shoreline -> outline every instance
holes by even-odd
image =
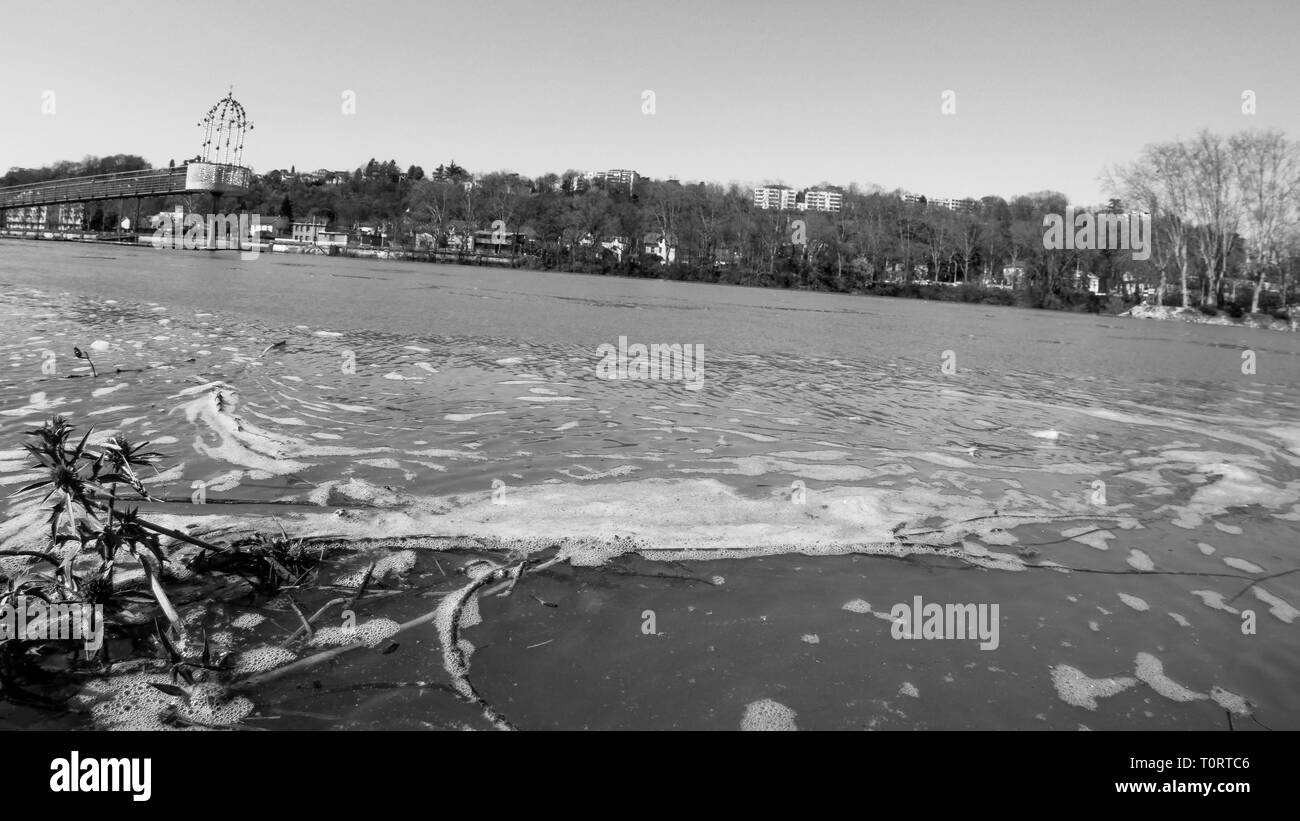
[[[464,267],[493,267],[587,276],[611,276],[629,279],[657,279],[690,284],[707,284],[788,291],[799,291],[859,297],[900,298],[1019,309],[1059,311],[1066,313],[1087,313],[1124,318],[1157,320],[1285,332],[1300,332],[1300,321],[1275,319],[1268,313],[1245,314],[1235,319],[1223,312],[1210,316],[1195,308],[1150,305],[1144,302],[1120,312],[1083,310],[1076,306],[1052,308],[1023,305],[1013,301],[968,300],[926,296],[928,292],[935,294],[951,293],[962,287],[974,287],[985,295],[1000,294],[1011,296],[1015,291],[969,283],[906,283],[890,282],[872,283],[872,290],[835,291],[727,281],[641,276],[615,271],[600,272],[530,267],[527,263],[529,255],[510,256],[442,251],[412,251],[401,249],[342,249],[340,253],[332,253],[321,246],[282,241],[257,243],[258,253],[286,255],[303,254],[343,258],[453,265]],[[133,242],[96,235],[29,231],[20,232],[0,231],[0,239],[71,242],[143,248],[153,247],[138,234]],[[879,293],[875,289],[912,289],[914,293]],[[232,249],[194,249],[212,252]]]
[[[1178,321],[1195,324],[1237,327],[1286,332],[1295,332],[1300,330],[1300,322],[1294,319],[1287,321],[1276,319],[1267,313],[1253,314],[1245,314],[1238,320],[1221,313],[1213,316],[1207,315],[1197,308],[1188,308],[1148,305],[1143,303],[1117,315],[1121,317],[1165,321]]]

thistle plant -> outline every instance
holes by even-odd
[[[182,623],[161,582],[161,570],[167,559],[158,537],[169,536],[210,549],[219,549],[206,543],[152,523],[140,516],[137,507],[124,505],[120,495],[126,488],[145,500],[154,501],[137,472],[153,465],[163,455],[148,449],[148,442],[136,446],[120,434],[106,442],[96,451],[87,447],[93,426],[73,445],[73,426],[60,415],[27,435],[33,439],[23,445],[45,476],[10,495],[20,496],[46,490],[40,504],[51,501],[48,523],[51,549],[47,554],[25,550],[25,554],[53,566],[53,575],[45,577],[47,591],[65,599],[101,601],[112,595],[112,574],[121,553],[138,559],[152,595],[170,623],[178,627]],[[99,564],[79,579],[74,568],[78,557],[89,551],[99,556]]]

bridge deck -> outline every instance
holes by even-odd
[[[196,163],[174,168],[125,172],[55,180],[0,188],[0,209],[179,194],[200,191],[227,191],[231,193],[241,193],[246,190],[251,172],[241,167]]]

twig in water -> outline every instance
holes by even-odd
[[[291,595],[286,594],[286,598],[291,607],[300,620],[301,624],[301,629],[305,631],[308,643],[312,640],[314,634],[310,622]]]

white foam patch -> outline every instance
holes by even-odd
[[[1108,550],[1107,540],[1115,538],[1111,532],[1104,530],[1098,530],[1094,525],[1086,525],[1061,531],[1062,536],[1102,551]]]
[[[1215,684],[1211,689],[1210,698],[1221,707],[1234,715],[1241,716],[1249,716],[1252,711],[1248,700]]]
[[[231,627],[238,629],[252,629],[263,623],[267,618],[260,613],[248,612],[240,615],[231,621]]]
[[[109,387],[99,388],[92,390],[92,397],[98,398],[128,387],[128,383],[123,382]]]
[[[594,471],[581,464],[574,467],[582,469],[583,473],[576,473],[567,469],[557,469],[557,472],[576,480],[585,481],[615,477],[624,476],[640,470],[637,466],[623,465],[604,471]]]
[[[920,694],[918,688],[910,682],[904,682],[900,687],[899,694],[905,696],[913,698],[919,698]]]
[[[178,396],[194,396],[179,407],[190,424],[202,424],[217,437],[217,444],[207,444],[200,435],[195,438],[194,447],[196,451],[218,461],[266,471],[276,476],[304,471],[311,465],[296,461],[285,457],[284,451],[290,443],[234,416],[230,411],[238,402],[237,394],[225,383],[210,383],[183,391]]]
[[[43,411],[47,411],[63,406],[67,401],[64,396],[54,400],[50,400],[45,392],[34,392],[29,397],[28,404],[19,408],[0,412],[0,416],[7,416],[22,417]]]
[[[386,554],[374,562],[374,569],[372,575],[372,580],[381,581],[390,575],[400,576],[409,572],[414,567],[416,559],[415,550],[402,550]],[[362,566],[354,568],[350,572],[335,579],[334,584],[345,587],[359,587],[369,566],[368,562]]]
[[[459,422],[468,421],[479,417],[495,415],[503,415],[506,411],[486,411],[488,412],[470,413],[458,413],[446,414],[443,418],[447,421]]]
[[[278,668],[296,659],[296,654],[284,648],[275,646],[264,646],[240,652],[233,672],[240,674],[255,674]]]
[[[1164,674],[1162,662],[1151,653],[1139,652],[1136,659],[1136,675],[1138,679],[1149,686],[1158,694],[1172,701],[1179,702],[1188,702],[1209,698],[1206,694],[1196,692],[1186,688],[1174,681]]]
[[[1168,614],[1180,627],[1189,627],[1190,623],[1186,618],[1179,614],[1174,612],[1169,612]]]
[[[1091,678],[1078,669],[1069,665],[1060,664],[1052,669],[1052,682],[1059,698],[1068,704],[1094,711],[1098,708],[1097,699],[1111,697],[1136,685],[1137,680],[1130,677]]]
[[[898,555],[926,552],[1008,569],[1024,569],[1024,563],[1011,555],[979,560],[946,545],[968,535],[991,540],[997,530],[1035,521],[1033,514],[1003,515],[1015,512],[1004,506],[998,515],[992,515],[1002,500],[951,495],[914,485],[901,489],[847,487],[820,491],[816,509],[792,505],[787,500],[745,497],[714,479],[650,479],[614,483],[546,484],[514,488],[498,503],[493,503],[490,490],[432,500],[413,500],[408,508],[350,520],[299,514],[308,535],[323,534],[369,538],[376,533],[391,535],[457,536],[466,534],[528,544],[548,539],[605,546],[594,552],[575,549],[565,557],[577,562],[602,561],[631,550],[662,549],[662,559],[681,551],[711,551],[718,557],[798,551],[814,555],[838,555],[852,552]],[[932,521],[937,514],[956,521],[935,535],[937,545],[899,543],[897,529]]]
[[[1150,558],[1144,551],[1137,549],[1131,549],[1127,561],[1129,565],[1140,571],[1150,571],[1154,570],[1154,564]]]
[[[1230,567],[1245,572],[1253,574],[1264,573],[1264,568],[1249,561],[1244,559],[1228,556],[1230,557],[1223,557],[1223,562]]]
[[[1216,591],[1206,590],[1192,590],[1192,595],[1196,596],[1208,607],[1212,609],[1221,610],[1235,615],[1239,614],[1239,610],[1227,604],[1224,596]]]
[[[1144,600],[1138,597],[1123,593],[1117,593],[1118,597],[1128,606],[1134,610],[1141,612],[1149,610],[1149,604]]]
[[[798,729],[795,721],[797,714],[791,708],[770,699],[763,699],[751,703],[746,706],[740,729],[744,731],[794,731]]]
[[[253,711],[253,703],[240,695],[227,700],[223,687],[214,684],[201,683],[189,688],[188,701],[164,693],[152,685],[173,686],[169,674],[130,673],[110,678],[91,680],[72,700],[83,706],[89,706],[92,719],[99,728],[111,730],[154,731],[174,729],[163,721],[163,714],[174,706],[178,717],[210,726],[223,727],[236,725]]]
[[[852,612],[862,614],[868,614],[872,613],[871,605],[863,599],[854,599],[844,604],[841,609]]]
[[[803,642],[814,645],[820,643],[820,639],[818,635],[814,634],[805,634],[800,638]]]
[[[1300,612],[1289,603],[1257,585],[1252,588],[1253,593],[1258,600],[1270,606],[1270,614],[1289,625],[1294,622]]]
[[[391,619],[383,618],[376,618],[354,626],[332,626],[320,629],[313,636],[310,646],[325,647],[345,646],[359,642],[370,648],[375,648],[400,630],[400,625]]]

